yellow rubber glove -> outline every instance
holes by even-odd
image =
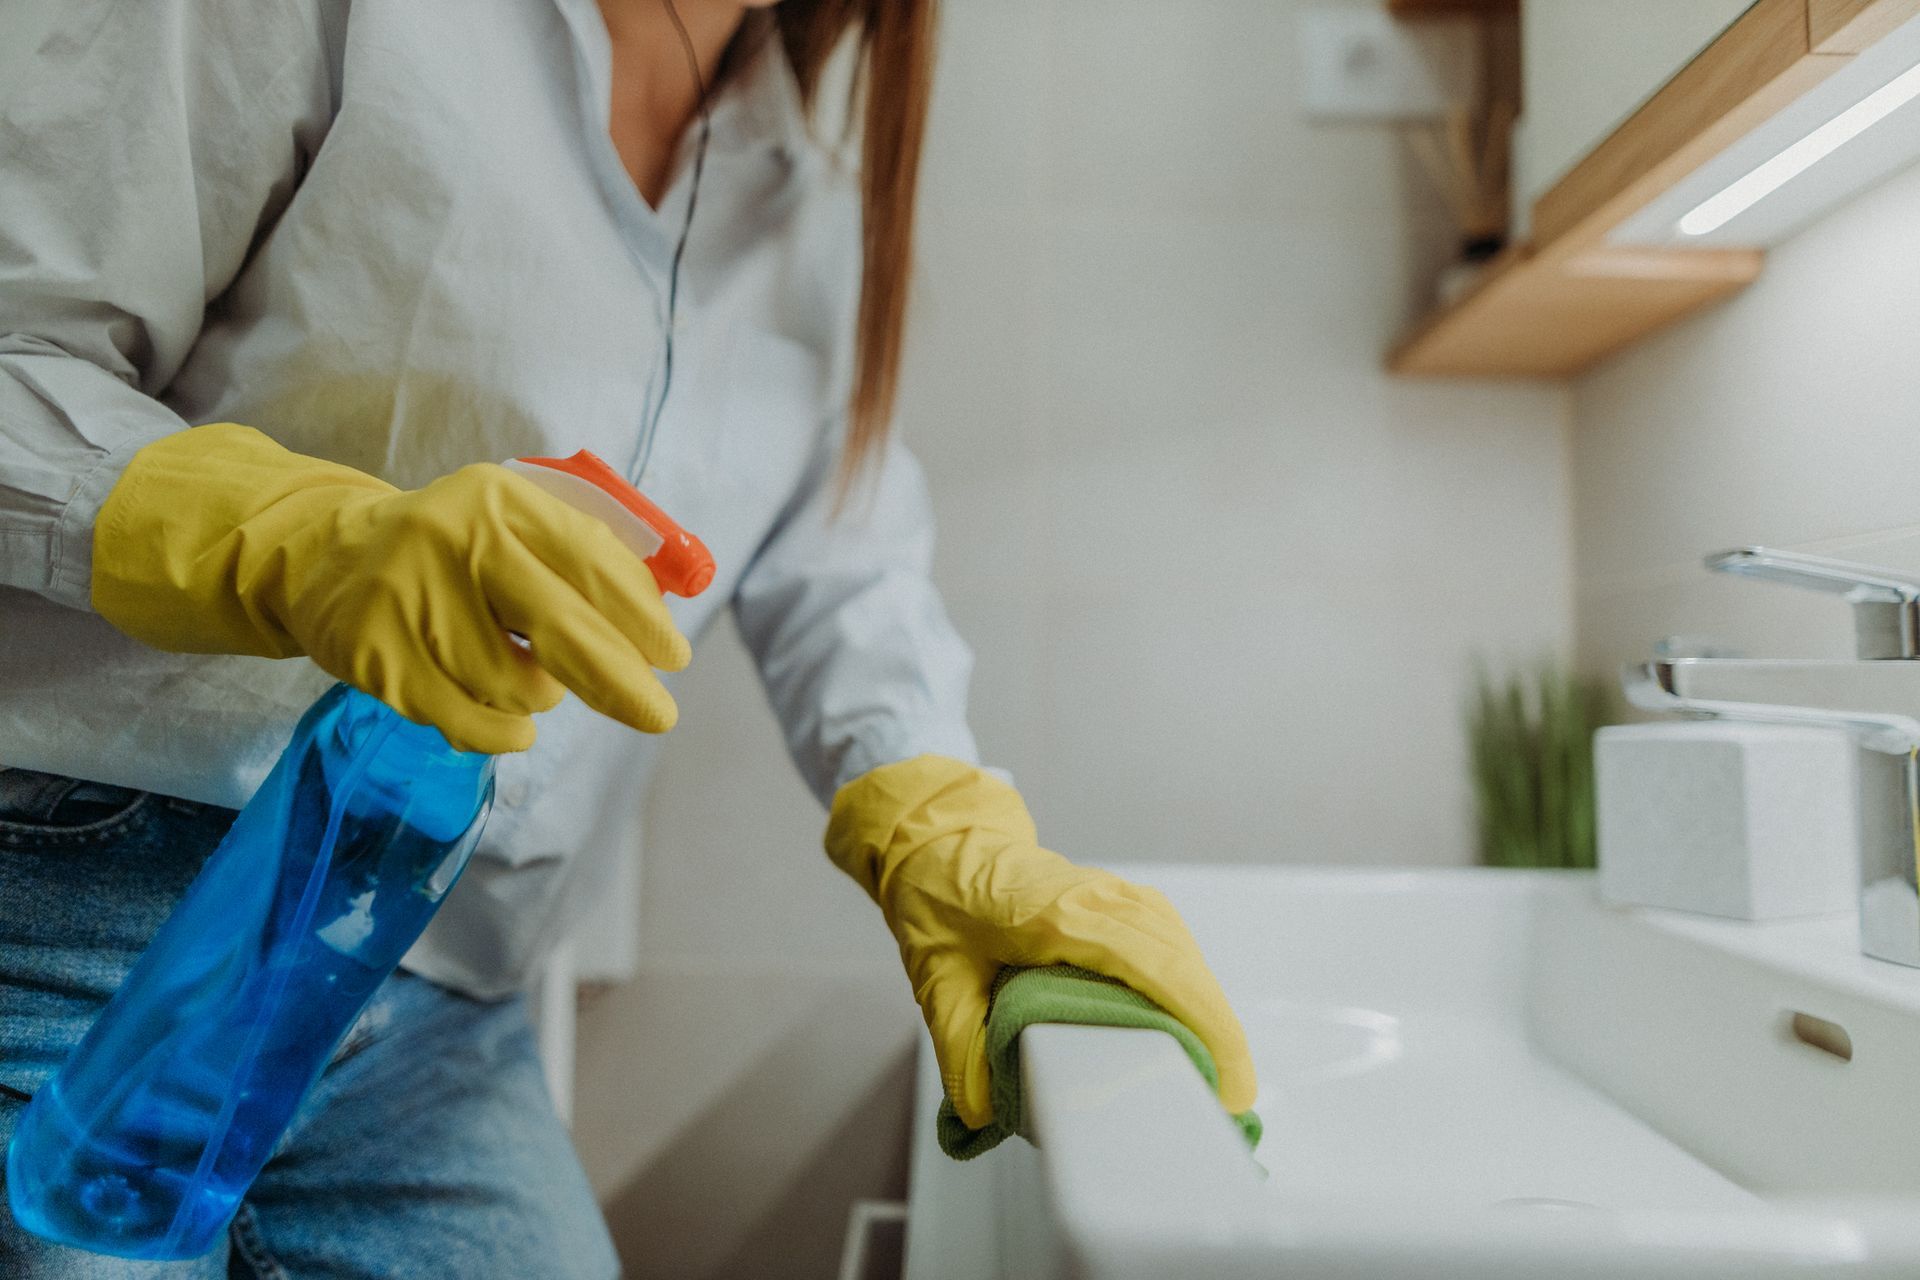
[[[676,720],[678,708],[651,668],[678,670],[688,663],[691,649],[672,621],[650,570],[605,527],[497,464],[475,464],[410,492],[348,467],[294,453],[249,427],[214,423],[164,437],[139,451],[109,494],[94,527],[92,601],[97,611],[129,636],[170,651],[311,657],[325,671],[383,700],[409,719],[437,726],[457,748],[495,753],[527,749],[535,738],[531,714],[552,708],[569,688],[595,709],[644,732],[665,732]],[[512,642],[509,630],[527,638],[531,652]]]
[[[1079,867],[1038,845],[1034,824],[1018,792],[983,771],[951,758],[926,755],[870,771],[839,789],[833,804],[825,842],[829,856],[877,901],[895,938],[932,1037],[948,1098],[968,1128],[984,1128],[992,1118],[985,1040],[991,985],[1000,968],[1070,963],[1120,981],[1153,1000],[1199,1036],[1219,1067],[1219,1098],[1230,1113],[1251,1109],[1257,1081],[1242,1029],[1181,918],[1162,894],[1100,870]]]

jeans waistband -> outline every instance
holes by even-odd
[[[0,821],[47,824],[90,821],[126,808],[143,794],[138,790],[25,769],[0,766]]]

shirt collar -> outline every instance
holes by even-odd
[[[753,26],[741,33],[754,46],[746,62],[727,81],[710,108],[713,147],[728,150],[749,150],[766,146],[796,158],[816,147],[796,76],[778,33],[768,18],[754,13],[745,20]]]
[[[752,44],[746,62],[723,83],[709,108],[713,146],[740,152],[763,146],[798,156],[817,148],[795,75],[770,13],[749,13],[740,38]],[[583,90],[592,109],[588,117],[605,127],[611,70],[609,38],[595,0],[556,0],[585,62],[586,74]]]

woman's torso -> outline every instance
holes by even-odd
[[[412,488],[469,462],[591,449],[622,470],[714,551],[719,576],[700,599],[674,602],[681,628],[697,636],[723,605],[837,420],[858,270],[858,212],[852,186],[808,139],[790,69],[770,44],[722,91],[680,283],[671,385],[645,471],[637,455],[642,426],[662,387],[667,271],[688,195],[685,164],[657,214],[634,191],[607,136],[609,49],[593,0],[469,0],[455,7],[402,0],[341,0],[317,9],[337,105],[284,206],[228,290],[210,302],[200,334],[158,397],[189,422],[244,421],[298,451],[335,459]],[[0,626],[16,677],[0,688],[0,734],[7,762],[235,806],[258,784],[299,712],[329,681],[307,662],[160,654],[125,639],[98,618],[9,591]],[[482,854],[515,873],[516,912],[584,892],[576,875],[527,875],[591,843],[608,788],[636,795],[655,746],[569,702],[543,718],[535,751],[501,761],[499,804]]]

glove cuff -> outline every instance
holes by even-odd
[[[827,856],[882,906],[887,879],[909,855],[944,838],[987,829],[1016,842],[1037,844],[1037,832],[1021,795],[1009,784],[978,767],[950,757],[928,754],[876,768],[843,785],[834,797],[824,841]]]
[[[273,603],[286,543],[325,519],[352,497],[396,492],[391,485],[348,467],[290,452],[252,427],[211,423],[161,438],[138,451],[106,498],[94,527],[91,601],[96,612],[134,639],[175,652],[218,652],[283,658],[302,651],[279,621]]]

